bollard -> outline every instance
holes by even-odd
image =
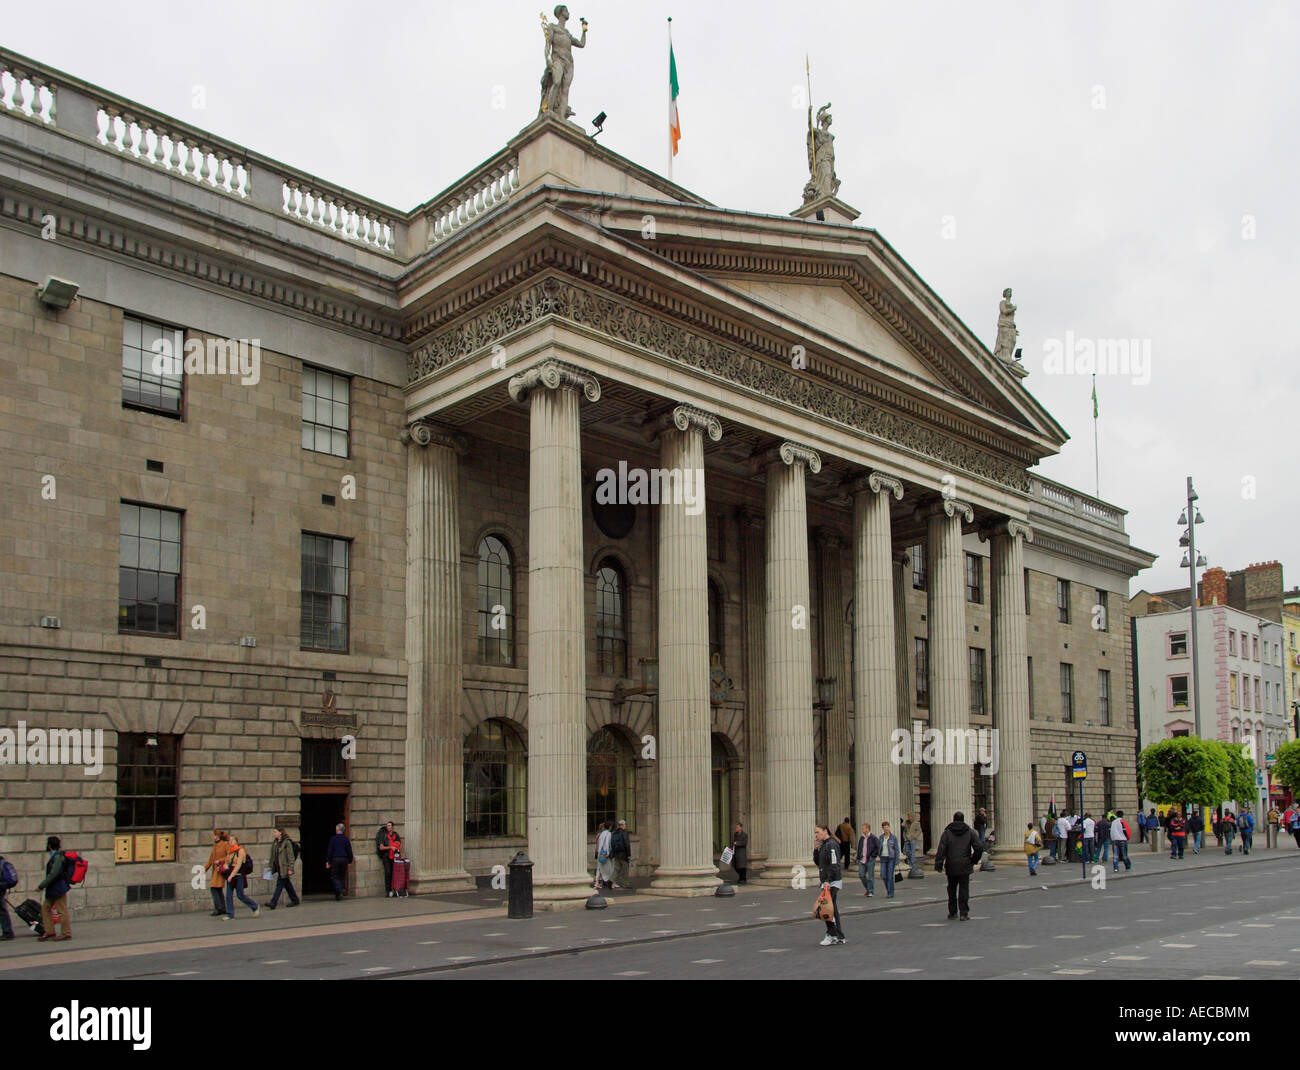
[[[508,896],[508,919],[529,919],[533,917],[533,891],[532,870],[533,864],[524,851],[520,849],[508,865],[509,872],[507,880]]]

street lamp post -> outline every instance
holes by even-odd
[[[1193,706],[1194,731],[1198,738],[1202,738],[1201,727],[1201,710],[1199,700],[1199,664],[1198,649],[1196,569],[1207,564],[1203,555],[1198,556],[1195,547],[1195,525],[1205,522],[1194,504],[1198,499],[1191,476],[1187,476],[1187,506],[1179,521],[1180,525],[1187,525],[1179,544],[1186,548],[1181,566],[1189,569],[1189,610],[1192,668],[1192,682],[1191,695]]]

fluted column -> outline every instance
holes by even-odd
[[[1024,595],[1024,541],[1032,541],[1033,531],[1025,522],[1010,518],[992,530],[991,557],[993,725],[997,733],[995,754],[997,759],[995,828],[999,830],[999,850],[1017,854],[1024,825],[1035,819],[1032,792],[1032,761],[1028,679],[1027,622]]]
[[[763,518],[743,508],[737,515],[741,551],[744,659],[744,683],[746,694],[746,742],[749,758],[747,765],[750,786],[748,811],[740,818],[749,834],[750,879],[757,879],[766,865],[767,851],[767,757],[765,689],[765,542]]]
[[[764,685],[767,714],[768,861],[761,883],[788,887],[795,867],[806,869],[811,865],[814,812],[812,653],[808,624],[810,593],[805,481],[805,466],[815,473],[821,469],[820,456],[811,449],[787,441],[759,461],[766,470],[767,549],[765,567],[766,592]]]
[[[891,760],[892,736],[898,722],[898,687],[894,584],[892,557],[890,498],[901,499],[904,492],[900,481],[875,471],[851,484],[854,504],[853,573],[855,616],[853,687],[856,723],[856,789],[859,822],[866,820],[877,830],[884,819],[894,825],[899,821],[899,772]]]
[[[463,810],[464,742],[461,735],[462,677],[459,492],[459,455],[466,448],[462,437],[418,421],[402,432],[401,439],[407,447],[407,565],[405,653],[408,664],[407,717],[405,753],[405,836],[413,859],[412,890],[433,892],[473,888],[474,883],[463,864],[464,820]]]
[[[659,593],[658,605],[659,695],[660,861],[652,886],[659,894],[681,896],[710,895],[720,883],[712,852],[711,733],[707,551],[702,436],[718,441],[723,433],[717,417],[688,405],[678,405],[659,434],[661,467],[684,486],[694,486],[694,501],[661,501],[658,545]]]
[[[822,676],[836,680],[835,705],[824,713],[826,728],[825,740],[826,820],[834,827],[850,812],[850,793],[848,696],[851,692],[844,632],[846,583],[843,575],[841,555],[843,540],[835,533],[822,529],[817,532],[818,556]]]
[[[586,372],[555,360],[547,360],[508,381],[510,397],[530,405],[529,532],[528,804],[529,810],[529,851],[533,861],[534,899],[541,909],[578,905],[591,893],[587,874],[584,582],[579,409],[582,395],[594,402],[600,398],[600,383]]]
[[[891,563],[896,679],[895,721],[897,727],[911,733],[914,727],[913,642],[907,619],[907,593],[910,588],[910,554],[904,551],[891,554]],[[898,765],[899,819],[905,821],[909,813],[920,813],[916,780],[917,768],[913,761],[914,754],[905,754]],[[906,863],[902,862],[899,869],[911,875]],[[924,843],[918,842],[916,851],[924,851]]]
[[[962,520],[973,521],[973,507],[953,498],[937,503],[929,513],[927,551],[929,563],[928,603],[930,690],[930,728],[945,734],[950,730],[965,730],[969,725],[969,660],[965,618],[965,583]],[[971,810],[973,799],[972,765],[945,761],[934,765],[931,771],[932,795],[932,835],[936,837],[957,811],[963,812],[968,823],[974,819]],[[949,748],[945,745],[943,755],[948,758]]]

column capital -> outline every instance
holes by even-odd
[[[694,406],[684,403],[676,406],[671,410],[652,417],[644,424],[642,430],[647,440],[653,441],[671,427],[684,432],[693,431],[706,434],[710,440],[716,442],[721,439],[723,432],[721,423],[717,415]]]
[[[968,523],[972,523],[974,519],[974,508],[972,504],[960,500],[953,497],[942,496],[918,508],[917,513],[920,517],[927,518],[942,514],[950,518],[960,515]]]
[[[468,452],[468,440],[464,435],[438,424],[422,419],[410,422],[403,431],[399,433],[399,440],[405,445],[416,445],[422,447],[433,445],[451,449],[461,456]]]
[[[757,451],[751,458],[751,464],[755,473],[760,472],[772,464],[780,462],[788,466],[803,464],[814,474],[820,472],[822,465],[821,457],[817,451],[805,445],[787,440],[778,445]]]
[[[896,500],[901,500],[905,494],[901,480],[882,471],[873,469],[868,472],[856,473],[845,480],[841,485],[846,492],[852,495],[863,493],[891,493]]]
[[[1033,542],[1034,533],[1032,528],[1027,521],[1012,517],[1006,517],[995,521],[981,528],[980,535],[981,539],[988,539],[993,537],[1004,536],[1012,538],[1023,538],[1027,542]]]
[[[508,383],[508,390],[512,399],[517,402],[522,401],[538,387],[542,387],[553,390],[561,388],[580,389],[589,401],[596,402],[601,398],[601,387],[594,375],[579,367],[553,358],[549,358],[511,378]]]

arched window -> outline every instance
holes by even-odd
[[[464,805],[466,838],[502,836],[525,836],[527,823],[527,753],[521,738],[512,726],[501,720],[488,720],[477,727],[466,739],[464,753]]]
[[[604,822],[623,820],[627,822],[629,832],[635,832],[636,793],[635,788],[635,757],[631,746],[616,730],[605,726],[590,737],[587,749],[587,832],[595,835]]]
[[[624,677],[628,675],[625,580],[624,574],[616,562],[608,558],[601,563],[596,576],[596,616],[597,672]]]
[[[478,548],[478,577],[477,644],[479,661],[484,664],[509,665],[514,664],[513,643],[514,624],[513,579],[511,556],[505,541],[494,535],[487,535],[480,542]]]
[[[724,661],[725,606],[720,588],[711,578],[708,582],[708,608],[710,665],[714,654]]]

